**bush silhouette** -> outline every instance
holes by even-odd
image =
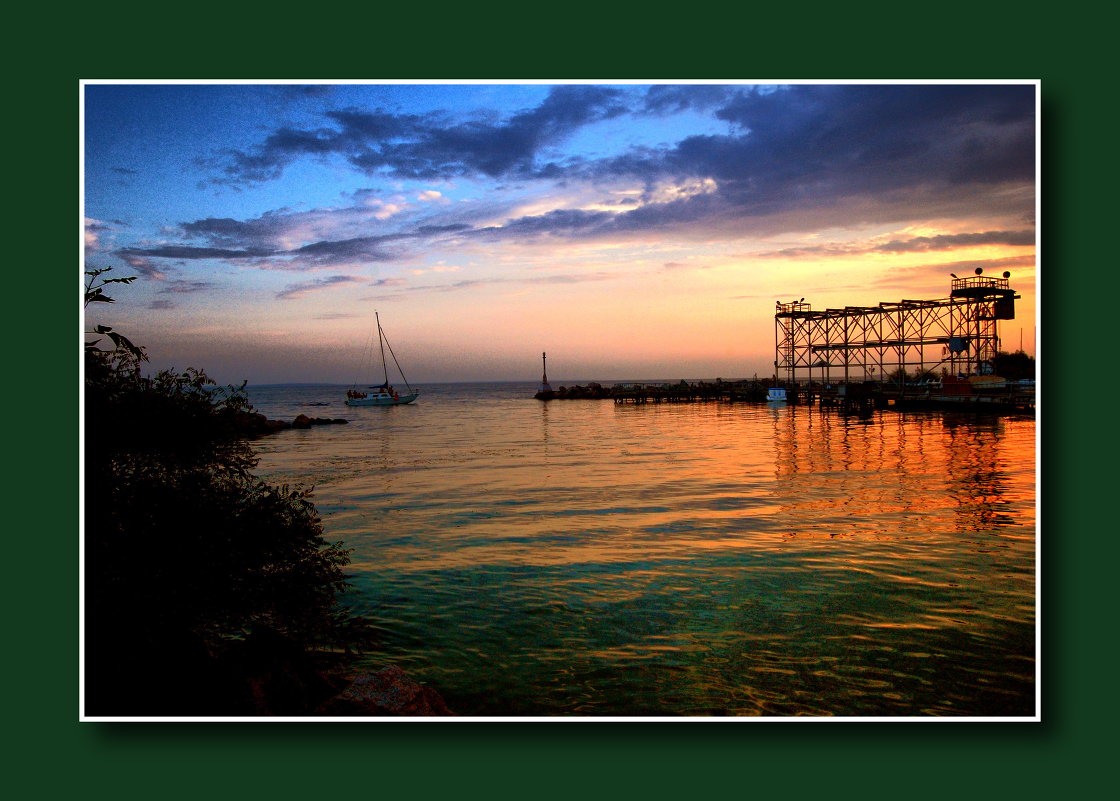
[[[85,350],[85,485],[84,536],[86,712],[91,715],[224,714],[232,703],[227,664],[218,659],[233,644],[250,638],[278,640],[302,652],[326,646],[348,648],[366,643],[367,627],[338,604],[349,554],[339,543],[327,543],[308,489],[271,486],[251,473],[258,461],[240,426],[250,409],[243,388],[217,387],[201,370],[165,371],[149,377],[142,375],[143,350],[117,334],[107,350],[90,341]],[[89,333],[109,333],[101,326]]]

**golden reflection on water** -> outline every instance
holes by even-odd
[[[802,536],[838,536],[881,533],[889,520],[891,535],[908,532],[989,531],[1005,525],[1033,531],[1035,442],[1031,436],[1006,436],[1006,429],[1033,425],[1033,421],[969,418],[967,424],[952,415],[883,415],[874,422],[835,415],[807,413],[775,420],[776,476],[785,483],[784,511],[803,523],[805,530],[790,533]],[[949,504],[954,514],[944,514]]]

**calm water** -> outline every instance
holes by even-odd
[[[1035,423],[1032,419],[883,411],[865,419],[812,408],[741,404],[618,406],[609,401],[534,401],[534,384],[427,385],[414,406],[351,409],[341,404],[345,386],[249,387],[253,405],[271,418],[345,417],[350,424],[289,431],[258,441],[261,475],[276,483],[312,484],[328,538],[353,548],[351,604],[383,629],[381,649],[368,656],[370,667],[393,663],[439,690],[457,714],[472,716],[1018,716],[1035,714]]]

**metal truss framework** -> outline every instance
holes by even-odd
[[[778,302],[775,317],[775,378],[789,382],[904,381],[907,375],[942,374],[978,375],[987,373],[999,348],[998,320],[1014,319],[1014,300],[1020,297],[1008,286],[1008,272],[1001,278],[990,278],[979,275],[952,279],[950,298],[880,303],[877,307],[849,307],[814,312],[804,300],[788,303]]]

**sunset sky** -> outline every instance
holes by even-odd
[[[85,325],[107,323],[147,348],[153,368],[199,366],[220,383],[365,382],[358,373],[376,309],[411,382],[538,379],[541,351],[548,351],[551,381],[769,376],[774,358],[774,301],[804,299],[815,309],[948,297],[950,272],[1011,271],[1011,286],[1021,294],[1014,320],[1002,323],[1003,349],[1033,352],[1036,330],[1037,86],[1034,82],[931,84],[572,83],[208,84],[86,82],[83,86],[83,264],[140,279],[109,292],[118,302],[91,306]]]

